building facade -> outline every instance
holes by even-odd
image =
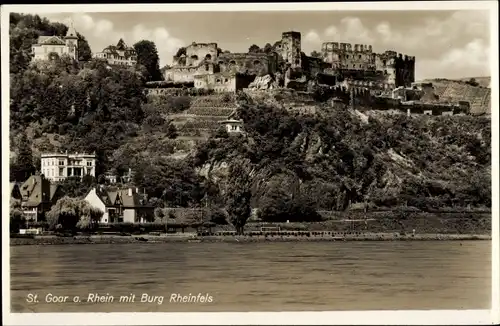
[[[104,224],[111,223],[119,223],[123,222],[128,223],[138,223],[151,222],[154,217],[154,208],[147,204],[147,199],[145,194],[140,194],[138,188],[132,188],[120,189],[116,191],[109,191],[105,190],[101,187],[91,189],[85,198],[86,201],[92,206],[99,209],[105,213],[102,215],[100,223]]]
[[[32,175],[27,181],[23,183],[19,189],[21,196],[21,205],[23,213],[28,221],[36,222],[44,219],[45,215],[57,201],[58,199],[62,198],[64,194],[60,186],[56,184],[51,184],[51,182],[42,175]]]
[[[39,36],[37,43],[32,45],[32,50],[33,60],[54,60],[59,58],[64,55],[68,56],[74,60],[78,60],[78,37],[76,31],[71,23],[65,37],[55,36]]]
[[[121,38],[115,47],[113,44],[105,48],[100,52],[94,54],[94,58],[106,60],[109,65],[134,66],[137,62],[137,55],[134,48],[127,45],[125,43]]]
[[[68,177],[76,176],[81,178],[86,175],[95,176],[96,158],[96,154],[82,154],[76,153],[72,154],[64,153],[43,153],[41,156],[41,171],[45,178],[55,182],[62,181]]]

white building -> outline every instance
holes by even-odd
[[[221,121],[221,123],[225,125],[226,129],[226,131],[230,134],[237,133],[241,133],[242,131],[242,127],[243,123],[241,120],[237,120],[231,118],[224,121]]]
[[[134,66],[137,62],[137,55],[134,48],[127,46],[121,38],[116,46],[111,45],[107,47],[100,52],[94,54],[94,58],[106,60],[109,65]]]
[[[83,177],[85,175],[90,175],[95,177],[96,155],[94,154],[81,154],[77,153],[73,154],[63,153],[46,153],[41,155],[41,172],[46,178],[52,181],[61,181],[68,177],[73,176]]]
[[[101,218],[100,223],[104,224],[111,223],[137,223],[152,222],[154,215],[154,207],[147,204],[147,202],[145,194],[140,194],[138,188],[127,188],[114,191],[108,191],[101,187],[97,188],[92,188],[84,199],[91,205],[105,213]]]
[[[37,43],[32,45],[32,52],[34,60],[51,60],[59,58],[63,55],[66,55],[75,60],[78,60],[78,39],[77,34],[74,28],[72,22],[69,28],[65,37],[55,36],[39,36]]]

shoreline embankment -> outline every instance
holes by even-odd
[[[362,241],[451,241],[488,240],[492,239],[491,235],[483,234],[418,234],[402,235],[395,233],[366,233],[363,234],[336,236],[314,235],[316,236],[302,236],[292,235],[293,236],[280,235],[269,236],[231,235],[199,236],[195,234],[169,235],[161,235],[157,236],[149,235],[133,235],[129,236],[111,235],[93,235],[89,236],[79,235],[72,237],[48,236],[35,236],[32,238],[10,238],[10,246],[29,245],[49,245],[82,244],[100,244],[159,243],[182,242],[186,243],[201,242],[231,242],[235,243],[256,242],[309,242]]]

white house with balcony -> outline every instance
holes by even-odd
[[[66,153],[45,153],[41,154],[41,171],[45,178],[51,181],[56,181],[54,182],[62,181],[68,177],[76,176],[81,178],[86,175],[89,175],[95,177],[96,157],[95,153],[93,154],[79,153],[70,154]]]

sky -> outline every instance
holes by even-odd
[[[391,50],[416,57],[416,79],[435,78],[456,78],[490,76],[490,32],[488,11],[469,10],[453,11],[413,11],[347,11],[267,12],[130,12],[44,13],[39,15],[50,20],[66,23],[73,21],[76,30],[87,38],[93,53],[98,52],[109,45],[117,43],[121,37],[129,46],[142,39],[154,41],[158,49],[161,66],[170,63],[178,48],[192,43],[217,42],[220,48],[234,52],[246,52],[251,44],[256,44],[262,47],[267,43],[273,43],[281,38],[281,33],[290,30],[302,32],[302,50],[307,54],[314,50],[320,51],[322,42],[328,41],[365,44],[371,44],[375,52]]]

